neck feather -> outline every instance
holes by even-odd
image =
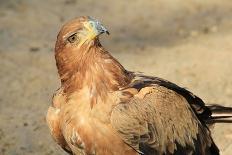
[[[98,41],[91,46],[82,47],[77,51],[56,51],[55,55],[57,64],[58,71],[61,79],[61,83],[64,90],[64,93],[68,94],[72,94],[73,92],[77,92],[87,87],[89,91],[91,98],[91,104],[96,103],[99,98],[102,100],[106,99],[108,93],[112,91],[118,90],[119,88],[127,85],[131,80],[131,74],[125,70],[123,66],[106,51],[102,47]]]

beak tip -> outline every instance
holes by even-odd
[[[96,19],[90,18],[90,20],[88,22],[90,26],[88,27],[92,27],[94,30],[97,36],[98,35],[105,33],[108,35],[110,35],[109,31],[98,21]]]

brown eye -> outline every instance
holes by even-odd
[[[75,34],[71,35],[69,38],[68,36],[68,40],[70,43],[74,43],[77,39],[78,41],[78,37],[77,34]]]

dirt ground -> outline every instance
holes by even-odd
[[[35,0],[0,0],[0,123],[0,155],[60,155],[65,153],[52,140],[45,122],[45,115],[48,107],[51,102],[51,97],[55,89],[59,88],[59,81],[55,64],[53,49],[57,33],[62,24],[66,21],[77,16],[89,15],[101,21],[111,32],[111,36],[102,36],[103,45],[129,70],[140,71],[167,79],[187,88],[199,96],[207,103],[216,103],[232,107],[232,4],[231,0],[152,0],[109,1],[105,0],[98,1],[90,0],[51,0],[43,1]],[[215,125],[213,136],[223,155],[232,155],[232,125],[226,124]]]

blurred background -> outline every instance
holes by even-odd
[[[232,107],[232,0],[143,0],[111,1],[103,0],[99,1],[93,0],[4,0],[0,0],[0,155],[61,155],[65,153],[53,141],[49,133],[45,120],[46,111],[51,101],[52,94],[60,85],[54,59],[54,46],[57,34],[61,26],[68,20],[81,15],[89,15],[101,21],[110,31],[111,35],[101,37],[103,46],[129,70],[138,71],[167,79],[187,88],[200,97],[207,103],[216,103]],[[232,125],[226,124],[215,125],[213,136],[223,155],[232,155]]]

